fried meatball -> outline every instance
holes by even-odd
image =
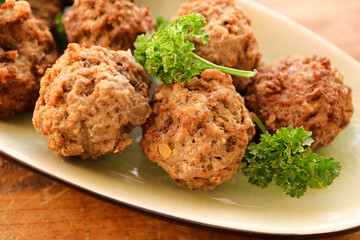
[[[68,39],[69,42],[73,42],[80,43],[84,42],[89,46],[98,45],[115,50],[121,50],[134,49],[133,44],[139,34],[155,32],[156,22],[149,12],[149,8],[145,7],[140,8],[135,4],[134,0],[75,0],[73,5],[68,12],[64,14],[63,21]]]
[[[238,171],[243,156],[248,143],[255,133],[254,126],[248,111],[243,104],[243,99],[235,90],[230,76],[217,70],[207,70],[202,73],[201,78],[194,77],[190,82],[183,85],[179,83],[158,86],[155,92],[152,115],[144,126],[144,136],[140,143],[144,153],[150,161],[155,162],[167,171],[178,185],[185,185],[192,189],[211,190],[220,184],[232,180]]]
[[[292,125],[294,127],[299,127],[303,126],[307,131],[311,131],[315,142],[311,146],[314,149],[329,145],[341,130],[345,128],[350,122],[353,111],[351,89],[343,84],[343,77],[331,63],[329,58],[314,56],[310,57],[292,56],[284,58],[273,64],[259,68],[259,72],[254,78],[253,84],[249,88],[245,102],[250,111],[254,111],[265,124],[268,130],[273,133],[278,129]]]
[[[199,39],[193,38],[192,40],[196,46],[195,53],[204,58],[216,64],[228,67],[244,70],[252,70],[257,68],[260,62],[261,54],[248,18],[245,11],[232,0],[189,0],[184,3],[173,18],[174,19],[193,12],[197,12],[201,14],[206,18],[207,24],[205,28],[211,38],[207,44],[203,45]],[[233,77],[233,83],[239,92],[243,92],[251,81],[251,79],[237,77]]]
[[[7,0],[0,8],[0,117],[5,117],[29,110],[33,108],[38,95],[40,84],[40,79],[44,74],[46,69],[51,66],[56,61],[57,55],[55,42],[48,28],[31,14],[31,10],[28,2],[22,1]]]
[[[58,13],[62,12],[64,5],[63,0],[50,0],[52,1],[46,0],[27,0],[30,4],[33,13],[38,19],[42,20],[44,24],[48,26],[51,29],[55,27],[55,18]]]
[[[95,160],[98,156],[108,153],[121,153],[125,147],[131,144],[132,138],[128,137],[128,133],[136,126],[144,123],[152,112],[149,103],[148,92],[150,83],[144,69],[136,62],[129,51],[112,51],[99,46],[94,46],[90,48],[81,47],[77,44],[69,44],[68,48],[41,80],[40,96],[36,104],[33,119],[33,124],[37,130],[46,136],[49,148],[56,154],[60,156],[80,156],[85,159],[91,157]]]

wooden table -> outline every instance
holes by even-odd
[[[82,193],[28,170],[13,163],[0,158],[0,240],[11,239],[96,239],[169,239],[174,240],[197,239],[283,239],[300,239],[305,238],[300,236],[292,237],[269,236],[249,233],[238,233],[215,230],[192,225],[188,225],[166,219],[162,219],[119,206],[115,206]],[[332,42],[360,61],[360,0],[300,0],[255,0],[304,25]],[[338,233],[306,237],[308,239],[360,239],[360,228]]]

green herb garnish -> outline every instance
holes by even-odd
[[[164,28],[168,25],[170,24],[170,20],[167,19],[161,16],[157,16],[156,18],[157,26],[157,31],[162,31],[162,28]]]
[[[228,68],[216,65],[208,61],[193,53],[195,49],[194,43],[190,42],[190,38],[194,37],[200,40],[202,44],[206,44],[210,38],[209,34],[202,28],[207,24],[205,19],[200,13],[192,13],[179,18],[162,28],[154,34],[145,34],[139,36],[134,44],[136,48],[135,53],[135,59],[151,74],[155,76],[161,81],[165,83],[180,82],[182,83],[190,81],[192,77],[198,75],[202,70],[209,69],[217,69],[229,74],[242,77],[251,77],[255,75],[257,71],[244,71],[236,69]]]
[[[0,6],[6,1],[4,0],[0,0]]]
[[[302,127],[294,129],[292,126],[278,130],[275,134],[271,135],[266,130],[260,137],[260,143],[250,143],[246,151],[243,161],[246,165],[242,168],[242,172],[249,178],[248,182],[262,188],[266,187],[274,180],[276,184],[280,186],[286,195],[299,198],[304,195],[308,187],[315,189],[321,189],[331,185],[334,179],[339,176],[341,168],[340,162],[335,162],[333,158],[322,157],[312,151],[310,147],[314,140],[311,137],[312,133],[306,130]],[[259,122],[260,120],[256,117]]]
[[[58,13],[55,18],[55,22],[56,24],[54,34],[55,34],[55,38],[59,52],[63,52],[67,47],[68,43],[65,31],[65,28],[62,22],[63,14],[64,13]]]
[[[63,13],[58,13],[55,18],[56,28],[57,33],[60,35],[64,35],[65,33],[65,28],[62,22]]]

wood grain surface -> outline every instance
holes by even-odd
[[[19,166],[10,161],[0,158],[0,240],[14,239],[69,239],[73,240],[82,239],[104,240],[109,239],[168,239],[175,240],[198,239],[218,239],[227,240],[238,239],[242,240],[259,239],[324,239],[333,240],[337,239],[344,240],[360,239],[360,228],[338,233],[313,236],[271,236],[247,233],[222,231],[176,222],[137,212],[122,206],[116,206],[92,197]],[[360,62],[360,0],[300,0],[255,0],[260,3],[302,24],[332,42],[355,58]]]

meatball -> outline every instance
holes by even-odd
[[[196,48],[194,52],[200,56],[216,64],[228,67],[244,70],[252,70],[257,68],[261,59],[261,54],[248,18],[245,11],[232,0],[189,0],[182,5],[173,19],[193,12],[197,12],[201,14],[206,18],[207,24],[205,28],[211,38],[207,44],[203,45],[199,39],[191,39],[195,44]],[[233,77],[233,83],[238,91],[243,92],[251,81],[251,79],[238,77]]]
[[[144,153],[150,161],[155,162],[167,171],[178,185],[187,185],[190,189],[211,190],[220,184],[233,179],[237,172],[248,143],[252,138],[255,132],[254,126],[248,111],[243,104],[243,99],[235,90],[230,76],[217,70],[206,70],[201,74],[201,78],[194,77],[190,82],[183,85],[179,83],[164,85],[159,85],[155,91],[153,107],[153,113],[143,128],[144,136],[140,143]]]
[[[148,92],[150,83],[145,71],[134,59],[129,51],[112,51],[99,46],[88,48],[82,47],[77,44],[69,44],[68,48],[41,80],[40,96],[36,104],[33,119],[33,124],[37,130],[46,136],[49,148],[56,154],[60,156],[80,156],[84,159],[91,157],[95,160],[98,156],[108,153],[121,153],[125,147],[131,144],[132,138],[128,137],[128,133],[136,126],[144,123],[152,112],[149,103]]]
[[[62,12],[64,5],[63,0],[50,0],[52,1],[46,0],[26,0],[30,3],[33,14],[39,19],[43,21],[43,23],[49,27],[50,29],[54,28],[56,24],[55,22],[55,18],[58,13]]]
[[[303,126],[307,131],[311,131],[314,142],[311,147],[314,149],[329,145],[333,141],[337,134],[349,124],[353,111],[351,89],[343,84],[343,78],[336,68],[332,66],[330,60],[324,57],[314,56],[310,57],[292,56],[284,58],[277,62],[271,65],[261,67],[248,91],[245,102],[250,111],[254,111],[265,124],[268,130],[273,133],[278,129],[292,125],[294,127],[299,127]]]
[[[52,36],[48,28],[39,20],[32,15],[29,3],[25,1],[21,1],[7,0],[0,8],[0,117],[5,117],[29,110],[33,108],[37,99],[40,85],[40,78],[44,75],[46,68],[51,67],[57,58],[56,45]]]
[[[64,14],[63,21],[68,39],[69,42],[73,42],[80,43],[84,42],[89,46],[98,45],[115,50],[121,50],[134,49],[133,44],[139,34],[155,32],[156,22],[149,12],[149,8],[146,7],[140,8],[134,3],[134,0],[75,0],[73,5],[68,12]]]

